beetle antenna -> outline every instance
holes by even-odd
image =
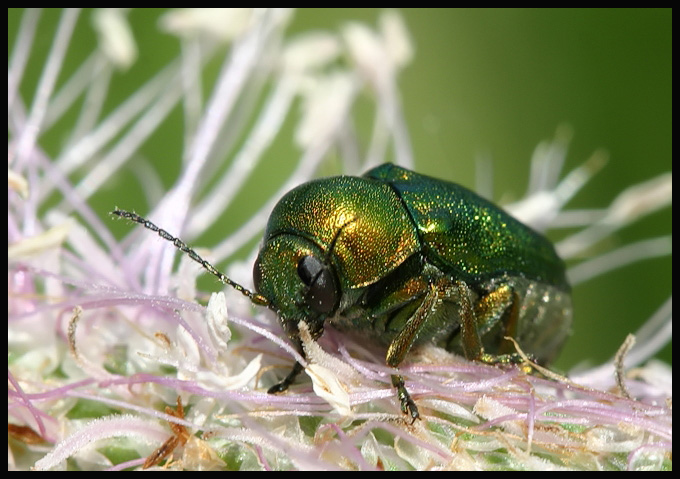
[[[203,258],[191,248],[178,238],[173,236],[165,230],[159,227],[145,218],[134,213],[116,208],[111,214],[124,218],[139,224],[150,230],[155,232],[162,238],[170,242],[181,251],[189,255],[189,257],[198,263],[207,271],[218,278],[222,283],[232,287],[237,291],[249,298],[253,304],[264,306],[275,311],[278,315],[278,310],[274,308],[270,301],[262,295],[254,292],[233,281],[214,267],[213,265]]]

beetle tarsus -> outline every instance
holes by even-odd
[[[501,354],[497,355],[485,353],[483,353],[477,360],[487,364],[493,365],[500,364],[521,364],[525,362],[525,358],[518,353]],[[536,361],[533,355],[529,354],[525,357],[531,361]]]
[[[400,406],[403,413],[409,415],[412,419],[411,424],[414,424],[416,420],[421,418],[417,407],[407,390],[404,383],[403,377],[399,375],[392,375],[392,384],[397,390],[397,395],[400,401]]]
[[[278,393],[283,392],[293,383],[295,379],[300,373],[303,369],[302,365],[298,362],[296,362],[293,368],[286,378],[281,381],[268,389],[268,394],[274,394]]]

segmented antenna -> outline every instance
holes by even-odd
[[[178,238],[173,236],[165,230],[157,226],[150,221],[140,216],[133,212],[122,210],[116,208],[111,214],[121,217],[142,225],[146,228],[157,233],[162,238],[172,243],[176,248],[189,255],[189,257],[198,263],[207,271],[218,278],[223,283],[230,286],[250,299],[252,303],[270,308],[278,313],[269,300],[261,294],[255,293],[235,282],[219,271],[210,263],[202,257]]]

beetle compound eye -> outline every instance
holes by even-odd
[[[337,291],[333,275],[330,269],[315,257],[310,255],[304,257],[299,261],[297,269],[300,278],[309,289],[307,296],[307,300],[309,305],[315,312],[323,314],[330,313],[334,308],[337,302]]]
[[[311,286],[313,280],[315,276],[319,274],[323,267],[320,261],[314,257],[309,255],[303,257],[299,262],[297,268],[298,274],[300,278],[306,286]]]
[[[263,278],[262,275],[262,269],[260,265],[260,257],[258,257],[255,262],[253,268],[253,281],[255,290],[259,292],[261,291],[261,286]]]

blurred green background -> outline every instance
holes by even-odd
[[[415,46],[415,61],[401,74],[399,86],[418,171],[475,187],[475,160],[482,155],[493,160],[495,198],[516,199],[526,190],[531,153],[539,141],[553,138],[557,126],[567,123],[575,132],[566,166],[567,171],[582,163],[595,149],[604,148],[611,154],[609,164],[570,203],[569,208],[604,207],[624,188],[672,169],[672,10],[619,10],[602,9],[495,10],[401,10]],[[574,291],[575,314],[574,333],[557,365],[566,369],[582,361],[601,362],[612,356],[628,333],[636,330],[671,294],[671,257],[637,263],[578,286]],[[128,14],[141,55],[128,72],[114,75],[104,113],[110,112],[134,90],[180,53],[177,39],[158,30],[156,21],[165,9],[137,9]],[[294,118],[271,154],[282,163],[260,169],[221,224],[195,244],[202,246],[217,244],[220,236],[236,229],[281,182],[273,167],[289,172],[298,155],[292,141]],[[166,189],[172,184],[181,166],[183,117],[179,106],[137,153],[157,166]],[[312,30],[336,30],[347,21],[361,21],[375,27],[379,11],[371,9],[305,9],[297,11],[289,30],[291,35]],[[136,176],[127,168],[90,202],[103,219],[114,205],[145,213],[149,209]],[[20,92],[29,107],[61,10],[44,10]],[[671,233],[671,209],[665,209],[622,230],[604,248]],[[91,27],[91,10],[82,11],[60,78],[62,83],[92,50],[96,37]],[[56,157],[78,112],[76,108],[39,140],[42,147]],[[8,9],[8,52],[12,52],[23,9]],[[219,59],[206,67],[206,96],[220,66]],[[130,229],[120,221],[111,228],[121,235]],[[357,118],[357,125],[371,125],[370,111],[366,108],[366,119]],[[658,356],[671,363],[671,344]]]

